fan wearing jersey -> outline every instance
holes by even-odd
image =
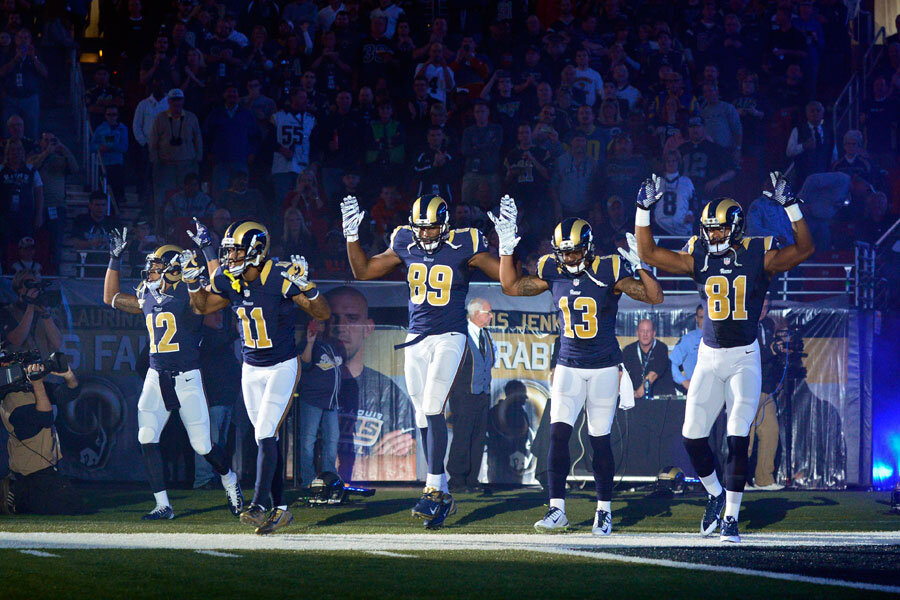
[[[670,150],[665,153],[665,172],[662,177],[663,183],[663,195],[661,201],[657,203],[653,211],[654,223],[654,232],[662,235],[679,236],[689,236],[693,233],[694,216],[690,208],[694,200],[695,188],[689,176],[679,174],[679,167],[682,155],[676,150]]]
[[[271,172],[276,199],[275,206],[279,207],[296,182],[298,174],[309,166],[310,159],[311,137],[316,124],[316,119],[313,113],[308,111],[308,96],[306,91],[301,88],[291,88],[289,105],[272,115],[271,120],[275,133],[275,150],[273,154]]]
[[[759,318],[772,275],[797,267],[814,252],[813,240],[800,208],[801,201],[794,195],[787,179],[778,171],[770,174],[772,189],[763,192],[784,208],[791,222],[795,244],[776,249],[773,238],[747,238],[743,236],[745,220],[743,209],[734,199],[722,197],[711,201],[703,208],[700,219],[700,236],[694,236],[680,252],[657,247],[650,230],[650,213],[663,195],[663,181],[655,175],[642,184],[637,197],[636,233],[639,256],[649,264],[671,273],[690,275],[697,284],[705,312],[697,361],[688,392],[682,432],[687,453],[709,496],[705,513],[701,521],[701,535],[710,536],[719,528],[722,542],[740,542],[738,517],[747,471],[750,427],[756,415],[761,386],[761,361],[757,338]],[[714,455],[709,445],[709,433],[724,404],[726,410],[728,455],[726,461],[724,491],[714,471]]]
[[[499,236],[501,285],[505,294],[513,296],[533,296],[549,291],[560,318],[559,360],[552,379],[550,412],[549,485],[550,504],[545,516],[533,525],[538,532],[564,530],[570,525],[565,513],[565,487],[571,464],[569,441],[579,414],[585,410],[593,459],[592,463],[597,501],[592,533],[598,536],[610,535],[612,527],[611,502],[615,466],[610,440],[610,434],[617,404],[625,409],[635,406],[629,376],[624,369],[622,352],[615,334],[615,326],[619,299],[623,293],[641,302],[656,304],[663,302],[663,293],[659,284],[639,261],[634,238],[629,233],[629,250],[619,249],[619,253],[629,265],[623,265],[619,255],[594,256],[591,227],[584,219],[569,217],[556,226],[551,243],[554,252],[539,259],[536,275],[518,275],[513,256],[518,239],[515,226],[517,210],[514,202],[510,199],[502,204],[499,218],[493,219]]]
[[[255,526],[257,534],[269,534],[293,522],[293,517],[283,499],[283,460],[277,440],[280,426],[290,406],[299,376],[297,353],[294,338],[294,307],[298,306],[315,319],[324,320],[330,317],[330,306],[309,279],[308,265],[302,256],[292,256],[290,262],[278,262],[269,258],[270,236],[265,226],[255,221],[243,220],[230,224],[222,237],[219,260],[213,259],[208,230],[198,223],[198,233],[192,236],[203,252],[213,275],[207,288],[197,284],[197,272],[185,267],[182,278],[188,282],[193,307],[201,314],[209,314],[231,305],[240,324],[243,363],[241,383],[244,401],[258,444],[257,471],[253,500],[240,516],[242,523]]]
[[[422,434],[428,469],[423,495],[412,511],[413,515],[424,519],[426,529],[437,529],[457,508],[448,488],[444,462],[447,448],[448,432],[444,412],[445,403],[466,349],[467,329],[466,296],[468,292],[471,269],[477,268],[494,280],[499,279],[499,259],[487,253],[487,242],[478,230],[471,228],[450,230],[448,205],[441,196],[425,195],[415,200],[410,211],[409,225],[396,228],[390,239],[390,248],[377,255],[368,258],[358,242],[358,230],[364,214],[354,196],[345,197],[341,206],[349,261],[354,275],[359,281],[383,277],[402,265],[406,267],[410,293],[408,334],[405,342],[395,347],[404,349],[404,370],[407,390],[414,407],[416,423]]]
[[[172,411],[178,411],[194,450],[205,458],[221,477],[231,512],[237,516],[243,509],[243,497],[235,473],[230,469],[224,449],[211,442],[209,413],[199,368],[199,349],[202,318],[192,310],[186,284],[182,283],[180,257],[182,249],[174,245],[165,245],[148,254],[136,294],[121,292],[119,275],[121,256],[129,242],[126,228],[120,232],[114,229],[110,236],[110,259],[104,282],[104,303],[124,312],[144,315],[149,337],[149,367],[138,403],[138,436],[156,506],[143,520],[173,519],[174,515],[166,490],[162,457],[159,445],[160,436]]]

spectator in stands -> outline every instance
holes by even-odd
[[[885,232],[891,227],[895,220],[889,213],[889,207],[887,197],[883,192],[873,192],[867,196],[865,204],[865,209],[859,220],[860,225],[856,229],[859,233],[859,237],[860,241],[874,242],[878,241]]]
[[[182,181],[188,173],[196,173],[203,156],[203,141],[198,120],[195,114],[184,110],[184,93],[178,88],[173,88],[167,95],[169,106],[168,110],[157,115],[152,127],[149,142],[149,156],[153,169],[154,196],[156,206],[161,206],[167,193],[177,187],[177,182]]]
[[[420,64],[416,67],[415,76],[424,78],[428,84],[430,96],[437,101],[447,103],[447,92],[455,87],[454,74],[444,57],[444,46],[440,43],[436,42],[431,44],[426,62]]]
[[[628,132],[621,132],[610,142],[610,152],[603,166],[605,193],[625,198],[632,196],[640,183],[646,177],[650,167],[643,155],[633,152],[633,142]]]
[[[209,157],[213,164],[212,179],[212,189],[214,195],[228,186],[231,172],[237,170],[249,170],[257,152],[260,136],[256,121],[252,112],[239,106],[239,92],[236,84],[227,84],[223,93],[224,104],[212,110],[205,123],[205,139]]]
[[[682,108],[686,109],[692,115],[696,113],[698,108],[697,99],[688,91],[684,88],[684,79],[681,73],[670,68],[663,82],[665,85],[665,90],[659,93],[655,98],[650,108],[650,113],[651,117],[657,114],[661,109],[668,97],[673,97],[677,99]]]
[[[503,141],[503,131],[501,125],[489,123],[490,111],[489,105],[481,99],[475,101],[473,112],[475,123],[464,130],[461,145],[461,153],[465,160],[465,165],[461,193],[461,202],[468,204],[473,204],[475,189],[480,182],[489,184],[492,198],[498,199],[500,192],[500,176],[498,172],[501,162],[501,149]]]
[[[396,184],[391,183],[387,183],[381,186],[380,194],[372,208],[371,213],[371,218],[374,222],[375,226],[375,233],[380,236],[391,233],[394,230],[392,226],[396,216],[406,214],[410,207],[404,202]],[[424,193],[431,193],[429,190]]]
[[[362,145],[357,142],[364,125],[357,113],[352,110],[352,94],[346,90],[341,90],[335,97],[335,111],[321,120],[316,128],[317,146],[320,152],[321,182],[326,199],[330,202],[341,200],[337,196],[341,183],[341,177],[346,169],[354,167],[360,163],[362,156]]]
[[[735,107],[729,103],[720,100],[718,84],[706,83],[703,87],[703,105],[699,112],[703,120],[706,133],[710,140],[731,152],[737,163],[740,159],[743,135],[740,117]]]
[[[635,107],[642,99],[642,95],[640,91],[629,82],[630,77],[628,67],[624,64],[619,64],[614,67],[613,72],[613,80],[616,86],[616,94],[618,99],[626,101],[629,111]]]
[[[683,164],[682,173],[690,177],[702,201],[709,201],[716,195],[716,191],[722,183],[730,180],[735,176],[736,172],[732,165],[732,155],[727,150],[711,141],[707,138],[703,118],[698,116],[688,119],[688,127],[689,139],[678,148],[682,156]]]
[[[550,211],[551,207],[547,201],[548,184],[554,167],[552,159],[548,150],[536,147],[533,143],[531,126],[527,123],[523,123],[518,126],[517,137],[517,145],[507,154],[504,164],[506,171],[505,183],[507,188],[519,204],[530,215],[543,217],[545,222],[550,222],[553,216]]]
[[[47,79],[48,71],[37,55],[30,31],[23,28],[16,32],[14,37],[15,51],[9,61],[0,66],[0,77],[3,77],[3,88],[5,92],[2,103],[4,122],[15,114],[21,115],[25,123],[26,132],[31,139],[36,139],[39,131],[40,109],[39,98],[43,79]]]
[[[453,75],[454,87],[461,92],[467,93],[472,97],[479,96],[491,71],[487,62],[478,55],[476,43],[473,37],[468,36],[463,38],[454,60],[449,65]]]
[[[568,151],[558,159],[550,180],[550,195],[553,201],[555,220],[558,222],[570,216],[581,216],[587,212],[593,200],[600,175],[600,167],[597,161],[590,158],[587,153],[587,141],[583,133],[576,130],[570,139]]]
[[[0,212],[3,216],[2,223],[2,238],[8,244],[14,243],[24,237],[33,237],[35,233],[43,225],[44,213],[43,187],[39,172],[32,166],[26,163],[26,157],[24,147],[20,142],[10,141],[6,147],[4,163],[0,169]]]
[[[164,208],[164,219],[167,224],[171,223],[176,219],[182,219],[195,217],[204,222],[216,209],[211,198],[201,190],[199,176],[195,173],[188,173],[183,180],[183,186],[181,190],[173,194],[166,202]],[[180,235],[180,231],[175,234]]]
[[[693,205],[695,201],[695,190],[690,177],[679,174],[679,168],[681,161],[681,154],[676,150],[670,150],[665,153],[663,174],[664,188],[664,194],[662,199],[654,208],[654,228],[658,234],[672,236],[689,236],[693,233],[694,218]],[[672,245],[680,249],[683,244],[683,240]]]
[[[33,138],[24,137],[25,131],[25,121],[18,115],[13,115],[6,120],[8,137],[4,141],[3,148],[5,153],[5,147],[11,143],[21,143],[27,155],[36,150],[37,146]]]
[[[393,62],[394,51],[389,39],[384,36],[387,24],[387,18],[375,16],[370,21],[369,36],[361,41],[361,54],[357,61],[357,73],[360,84],[378,88],[379,81],[389,82],[391,78],[391,69]],[[430,53],[426,64],[437,69],[438,65],[432,62]]]
[[[872,96],[864,102],[860,115],[860,119],[866,135],[866,147],[872,160],[881,168],[887,168],[891,166],[895,155],[893,151],[896,147],[892,133],[896,130],[900,115],[900,103],[897,95],[891,94],[891,90],[884,76],[876,75],[872,85]]]
[[[109,202],[107,196],[101,191],[95,191],[90,194],[88,208],[88,212],[77,216],[73,221],[71,233],[74,247],[79,250],[102,250],[107,246],[109,234],[116,225],[114,220],[108,214]]]
[[[746,212],[746,230],[745,235],[762,237],[773,236],[781,247],[793,244],[794,240],[791,223],[781,206],[768,196],[762,194],[753,201]],[[816,243],[821,245],[822,241],[816,238]]]
[[[444,134],[442,129],[438,127],[430,127],[427,133],[427,148],[418,157],[414,166],[414,170],[418,196],[425,194],[432,194],[439,195],[449,202],[453,201],[451,188],[458,176],[455,159],[449,152],[444,149]]]
[[[237,43],[229,39],[230,33],[228,22],[225,18],[220,18],[216,23],[214,35],[200,44],[199,48],[203,51],[204,59],[210,70],[210,78],[214,89],[221,91],[224,83],[236,80],[243,66],[240,56],[241,48]]]
[[[832,248],[832,235],[831,231],[832,223],[840,209],[850,204],[851,196],[851,177],[843,173],[835,172],[814,173],[806,178],[798,195],[804,200],[803,213],[811,232],[818,251],[825,252]]]
[[[267,202],[265,202],[261,192],[257,189],[249,187],[249,176],[245,170],[236,170],[231,172],[229,179],[229,185],[227,189],[222,191],[216,199],[215,205],[221,209],[225,209],[235,220],[250,218],[260,219],[266,211]],[[220,212],[216,209],[213,217]]]
[[[849,130],[844,134],[843,141],[844,156],[835,162],[832,167],[832,171],[837,171],[845,173],[853,177],[858,177],[870,185],[879,183],[876,179],[877,173],[868,159],[863,156],[864,150],[864,137],[861,131],[857,130]]]
[[[668,346],[656,338],[656,330],[653,321],[644,318],[637,325],[637,340],[623,348],[624,365],[632,381],[635,399],[641,399],[647,396],[655,396],[673,393],[672,369],[669,357]],[[645,389],[648,383],[651,389]]]
[[[316,245],[315,240],[300,210],[294,207],[288,207],[284,212],[282,217],[283,227],[273,246],[273,255],[280,257],[284,260],[288,260],[291,255],[304,255],[311,264],[318,264]]]
[[[833,136],[833,130],[831,126],[826,126],[824,122],[824,107],[819,101],[811,101],[806,106],[806,116],[804,123],[792,129],[788,140],[786,152],[787,157],[794,160],[798,181],[803,182],[809,175],[827,172],[832,164],[837,160],[837,153]]]
[[[742,134],[742,156],[754,162],[749,165],[745,165],[745,170],[750,169],[754,174],[757,166],[760,166],[765,146],[765,129],[772,114],[768,101],[758,92],[758,76],[754,73],[748,73],[740,83],[741,93],[735,100],[733,104],[737,110],[740,119]]]
[[[134,114],[132,126],[132,134],[137,144],[136,152],[134,156],[134,171],[138,177],[137,183],[138,191],[142,201],[146,202],[151,196],[151,186],[149,145],[154,121],[159,114],[168,110],[168,101],[161,79],[152,79],[150,85],[151,94],[138,104]]]
[[[140,83],[145,85],[154,77],[161,79],[165,88],[171,89],[180,83],[181,75],[178,71],[179,66],[176,62],[176,56],[169,54],[169,41],[166,30],[160,30],[151,53],[145,56],[142,60],[139,75]]]
[[[57,267],[61,264],[64,233],[67,221],[66,192],[66,176],[78,172],[78,164],[72,152],[51,132],[44,132],[41,137],[39,151],[26,159],[39,172],[43,185],[43,195],[46,214],[44,224],[50,235],[51,246],[53,250],[53,264]]]
[[[308,95],[302,88],[291,88],[289,98],[290,106],[275,113],[272,118],[275,129],[275,141],[276,145],[271,168],[273,189],[275,196],[273,206],[280,206],[295,183],[298,174],[310,165],[311,139],[315,134],[317,119],[308,109]]]
[[[805,64],[808,57],[807,41],[803,33],[793,26],[790,6],[779,6],[775,13],[774,22],[776,29],[770,32],[768,38],[766,52],[763,57],[765,70],[775,76],[784,75],[787,66],[794,63]]]
[[[669,357],[671,365],[671,373],[678,390],[683,393],[687,393],[692,375],[697,362],[698,351],[701,339],[703,321],[705,314],[705,307],[701,304],[695,309],[695,318],[696,328],[684,334],[672,349]]]
[[[594,105],[599,97],[603,87],[603,80],[600,74],[590,66],[589,61],[590,56],[588,50],[584,49],[580,49],[575,52],[575,87],[583,93],[585,98],[584,103],[590,106]]]
[[[404,129],[401,123],[393,117],[393,106],[390,100],[384,99],[378,105],[378,119],[372,121],[365,133],[366,146],[365,162],[370,180],[377,185],[387,181],[392,181],[401,176],[404,166],[406,138]]]
[[[121,110],[125,103],[124,93],[121,89],[110,84],[110,69],[102,63],[95,70],[93,76],[94,86],[85,93],[85,100],[90,117],[92,129],[98,127],[104,120],[106,107],[115,106]]]
[[[128,131],[126,126],[119,122],[119,108],[113,105],[106,107],[105,121],[95,129],[90,142],[91,151],[98,152],[105,171],[107,182],[116,201],[121,204],[125,199],[125,181],[124,162],[128,147]]]
[[[800,0],[798,7],[798,15],[792,18],[792,25],[805,37],[807,57],[805,62],[809,78],[808,85],[811,92],[816,92],[822,55],[825,49],[826,41],[822,25],[817,15],[815,15],[812,0]]]
[[[318,31],[324,32],[328,32],[332,26],[338,13],[346,10],[342,0],[329,0],[329,3],[325,7],[318,11],[316,19],[316,27]]]

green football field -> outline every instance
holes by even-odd
[[[419,489],[380,488],[375,496],[346,506],[323,508],[292,506],[295,523],[270,537],[258,537],[226,511],[223,491],[170,490],[176,520],[144,523],[139,518],[154,504],[144,489],[87,489],[86,494],[93,513],[74,517],[0,516],[0,598],[136,598],[305,597],[324,594],[337,598],[502,598],[720,598],[887,597],[900,591],[900,516],[890,514],[888,493],[842,492],[746,493],[741,514],[742,545],[723,547],[716,538],[701,538],[697,532],[705,500],[699,494],[671,499],[651,498],[645,493],[618,493],[613,504],[614,535],[598,539],[589,534],[595,504],[587,491],[571,493],[566,504],[572,532],[550,536],[536,534],[531,525],[544,514],[546,497],[536,489],[457,495],[459,510],[442,531],[428,532],[409,514]]]

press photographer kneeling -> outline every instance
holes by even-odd
[[[12,354],[0,353],[0,418],[8,434],[9,465],[12,478],[0,481],[0,512],[43,514],[76,514],[84,512],[83,503],[66,478],[61,475],[56,467],[61,457],[58,440],[53,424],[55,414],[42,377],[50,373],[61,376],[68,391],[77,388],[78,382],[62,353],[54,353],[44,362],[37,352]]]

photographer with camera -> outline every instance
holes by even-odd
[[[30,270],[21,270],[12,278],[12,287],[17,296],[17,301],[4,307],[0,312],[0,333],[5,341],[4,350],[14,352],[37,348],[44,356],[56,351],[62,346],[62,335],[54,321],[50,309],[53,299],[52,293],[48,291],[49,283],[41,281],[40,277]]]
[[[41,361],[38,352],[10,354],[5,349],[0,359],[3,375],[1,388],[0,418],[8,434],[9,467],[13,478],[0,481],[0,512],[40,514],[78,514],[84,511],[84,506],[69,482],[59,472],[56,467],[61,457],[59,442],[53,425],[54,417],[53,407],[42,378],[50,372],[63,377],[68,391],[78,387],[78,380],[68,366],[64,355],[55,352],[47,361]]]

